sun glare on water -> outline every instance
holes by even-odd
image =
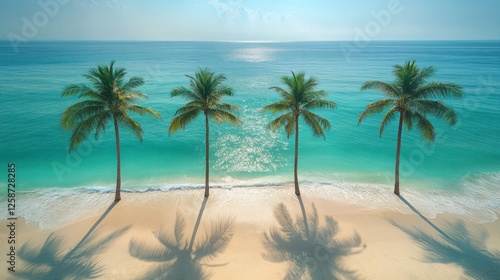
[[[251,47],[249,48],[242,48],[234,50],[230,55],[230,59],[236,61],[240,61],[253,63],[268,62],[274,61],[276,58],[275,54],[277,49],[259,47],[257,48]]]

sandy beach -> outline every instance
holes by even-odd
[[[293,194],[292,186],[276,187],[213,189],[209,198],[204,199],[202,190],[183,190],[167,192],[124,193],[122,202],[112,203],[112,195],[108,194],[110,203],[99,210],[100,215],[92,215],[53,230],[41,229],[34,222],[18,220],[17,242],[25,246],[18,251],[17,272],[8,274],[9,279],[22,279],[33,275],[44,276],[48,279],[76,274],[108,279],[281,279],[392,279],[494,279],[499,276],[500,222],[479,223],[453,215],[439,215],[434,218],[427,218],[409,201],[395,197],[393,203],[399,203],[401,211],[368,208],[323,195],[319,189],[304,188],[300,200]],[[59,202],[54,198],[54,206]],[[6,232],[2,231],[2,241]]]

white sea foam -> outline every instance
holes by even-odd
[[[410,214],[417,211],[428,218],[432,218],[439,214],[455,214],[479,223],[495,221],[500,213],[500,173],[486,173],[464,177],[459,191],[425,191],[415,188],[402,186],[401,191],[402,196],[411,206],[413,210],[400,199],[392,193],[392,185],[383,184],[355,183],[305,179],[301,181],[302,192],[308,195],[332,199],[363,206],[368,210],[387,210]],[[18,193],[17,215],[24,218],[28,221],[37,222],[42,229],[56,229],[66,224],[83,219],[91,215],[99,215],[111,202],[114,186],[90,186],[74,188],[50,188]],[[253,187],[271,188],[286,185],[292,185],[292,181],[282,177],[272,176],[248,180],[242,180],[228,176],[212,183],[210,187],[227,189]],[[148,186],[133,188],[123,188],[123,193],[141,193],[147,199],[150,193],[154,198],[154,192],[168,192],[176,190],[203,189],[203,184],[162,183],[154,185],[151,181]],[[2,212],[0,219],[7,219],[6,213]]]

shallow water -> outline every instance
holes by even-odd
[[[460,121],[454,128],[447,127],[439,120],[434,120],[438,136],[434,144],[425,143],[415,131],[404,133],[402,157],[402,192],[428,202],[429,213],[447,212],[461,214],[469,208],[484,211],[480,219],[489,220],[496,218],[494,211],[499,209],[500,148],[500,108],[500,42],[375,42],[360,48],[348,42],[275,43],[131,42],[31,42],[20,47],[16,54],[8,42],[0,42],[0,91],[3,100],[0,120],[2,165],[13,161],[17,165],[18,191],[26,192],[23,212],[37,211],[39,205],[49,205],[54,196],[78,193],[112,192],[116,173],[114,140],[112,128],[98,141],[91,139],[71,154],[67,153],[70,134],[59,126],[61,112],[76,99],[59,97],[67,84],[84,82],[82,76],[89,68],[115,60],[118,67],[125,67],[130,76],[144,77],[146,84],[140,89],[149,95],[149,99],[141,104],[149,106],[161,113],[163,121],[144,118],[138,118],[144,129],[144,143],[139,142],[131,133],[122,128],[122,178],[124,191],[139,192],[202,187],[204,178],[204,124],[201,118],[184,130],[168,136],[168,125],[174,113],[185,102],[180,98],[170,98],[169,92],[177,86],[186,85],[188,80],[184,75],[194,73],[200,67],[208,67],[227,76],[227,84],[235,90],[235,96],[223,101],[236,103],[240,108],[241,127],[211,124],[211,179],[214,185],[227,188],[250,186],[279,186],[293,181],[293,139],[287,139],[283,131],[272,133],[264,128],[273,116],[259,112],[261,107],[280,98],[269,86],[280,85],[280,77],[295,72],[303,71],[318,78],[320,87],[329,93],[328,99],[338,103],[338,110],[318,112],[330,120],[333,128],[326,133],[326,139],[312,137],[311,130],[303,125],[300,130],[299,177],[304,187],[328,187],[336,195],[341,193],[349,200],[376,205],[381,193],[390,192],[392,188],[397,124],[391,124],[380,138],[377,130],[383,115],[369,117],[358,127],[357,117],[367,104],[382,97],[378,92],[359,92],[361,84],[368,80],[393,81],[391,66],[415,59],[421,67],[433,65],[437,70],[434,80],[460,84],[464,89],[464,99],[444,101],[458,112]],[[346,45],[353,50],[346,56]],[[2,179],[1,187],[6,190],[6,183]]]

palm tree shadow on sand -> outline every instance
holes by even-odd
[[[225,250],[229,244],[232,238],[233,219],[227,218],[218,220],[212,223],[210,228],[206,233],[204,237],[195,243],[197,233],[207,201],[205,197],[199,212],[195,226],[189,242],[185,232],[186,223],[181,214],[177,213],[173,235],[167,232],[167,229],[162,226],[155,232],[155,236],[163,247],[151,245],[137,239],[132,239],[129,245],[129,251],[132,256],[141,260],[151,262],[157,262],[161,264],[139,279],[171,279],[180,280],[184,279],[189,280],[208,279],[212,276],[204,270],[203,266],[213,267],[226,265],[224,264],[210,265],[201,262],[204,260],[212,259]]]
[[[425,217],[412,205],[405,198],[401,197],[399,198],[414,212],[439,233],[439,238],[435,238],[421,229],[416,227],[412,229],[398,224],[394,221],[389,219],[389,222],[409,235],[423,250],[424,261],[427,262],[449,264],[454,264],[461,267],[466,275],[475,279],[499,279],[500,275],[500,251],[489,251],[486,246],[486,241],[489,237],[488,233],[484,228],[480,228],[475,232],[469,230],[465,225],[464,221],[458,220],[452,223],[448,223],[443,230],[438,227]]]
[[[268,251],[262,255],[267,260],[273,262],[288,262],[289,267],[285,276],[283,279],[309,279],[313,280],[326,279],[359,279],[356,272],[345,267],[342,262],[346,256],[362,252],[366,246],[362,244],[361,237],[355,232],[353,236],[343,239],[336,239],[339,229],[337,222],[330,216],[325,216],[325,226],[319,226],[319,219],[316,207],[312,204],[313,211],[307,215],[301,198],[298,197],[302,213],[302,217],[297,217],[296,221],[293,220],[286,206],[281,203],[274,209],[274,214],[279,226],[271,229],[264,237],[264,245]]]
[[[26,269],[17,272],[16,276],[22,279],[38,279],[43,280],[66,279],[93,279],[101,276],[104,270],[103,266],[99,265],[99,260],[98,255],[105,251],[113,241],[124,234],[131,226],[127,226],[117,230],[97,240],[98,234],[93,234],[96,228],[109,213],[116,204],[114,201],[108,208],[77,245],[66,254],[63,253],[63,238],[51,233],[41,247],[32,247],[29,241],[20,248],[19,257],[26,262]]]

